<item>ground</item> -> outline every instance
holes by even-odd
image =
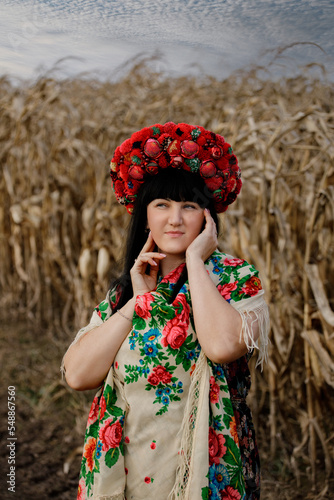
[[[74,500],[76,495],[85,424],[94,392],[80,393],[71,390],[61,378],[59,367],[66,343],[66,339],[57,337],[50,332],[37,329],[22,323],[18,325],[2,323],[0,329],[1,354],[1,383],[0,431],[1,435],[0,466],[1,499],[40,500],[54,499]],[[289,500],[334,499],[334,479],[330,482],[327,494],[320,496],[323,484],[321,478],[313,491],[306,473],[301,479],[301,485],[297,487],[295,477],[283,466],[283,462],[278,456],[274,461],[270,459],[264,436],[259,431],[259,444],[262,461],[262,500]],[[8,394],[6,389],[10,386],[15,386],[15,413],[16,420],[15,441],[8,435]],[[8,491],[9,457],[10,449],[6,444],[15,442],[15,493]]]

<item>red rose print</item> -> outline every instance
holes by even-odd
[[[109,448],[114,448],[118,447],[121,441],[122,437],[122,427],[119,421],[112,424],[112,417],[106,420],[104,425],[99,432],[99,436],[103,444],[102,449],[104,451],[108,451]]]
[[[157,375],[162,383],[166,384],[170,382],[172,377],[171,373],[168,372],[165,367],[164,367],[160,365],[156,367],[153,370]]]
[[[127,475],[128,474],[128,470],[125,466],[125,474]]]
[[[182,265],[181,265],[166,276],[161,280],[161,283],[177,283],[183,270],[185,266],[183,263]]]
[[[255,276],[253,276],[247,280],[244,285],[242,289],[242,290],[246,295],[253,296],[257,294],[259,290],[262,290],[262,287],[261,282],[259,278]]]
[[[100,420],[103,419],[106,409],[106,402],[104,396],[101,396],[100,401],[100,414],[99,416]]]
[[[153,451],[156,447],[156,443],[157,442],[153,441],[150,446]]]
[[[210,382],[210,402],[214,403],[218,403],[219,399],[219,394],[220,390],[218,385],[215,381],[214,377],[212,376],[211,375]]]
[[[221,499],[224,500],[240,500],[241,496],[239,492],[232,487],[231,486],[227,486],[221,493]]]
[[[228,266],[235,267],[243,264],[245,261],[242,259],[235,258],[229,259],[226,258],[223,263],[224,266]]]
[[[95,396],[93,401],[91,407],[88,418],[88,425],[90,425],[96,421],[98,417],[99,409],[98,400],[97,396]]]
[[[130,443],[130,440],[128,436],[127,435],[124,439],[124,441],[126,444]]]
[[[151,373],[148,377],[148,383],[154,386],[157,386],[159,384],[160,380],[156,373]]]
[[[85,445],[84,454],[83,456],[85,457],[87,461],[87,465],[91,473],[94,467],[94,460],[96,445],[96,439],[94,438],[89,438],[87,444]]]
[[[146,482],[144,483],[150,484],[151,482],[151,478],[147,476],[146,476],[144,480]]]
[[[184,294],[180,294],[177,299],[173,302],[173,306],[178,310],[180,310],[180,312],[177,316],[178,320],[183,323],[189,324],[189,313],[190,309],[185,296]]]
[[[144,319],[147,319],[151,317],[151,315],[150,311],[152,310],[152,306],[151,304],[154,300],[153,294],[149,293],[145,293],[147,294],[137,296],[136,300],[135,309],[136,314],[140,317]]]
[[[77,500],[85,500],[86,496],[86,488],[84,480],[82,477],[79,483],[78,488]]]
[[[177,349],[183,344],[186,339],[187,335],[187,325],[179,320],[178,316],[168,321],[162,333],[163,337],[161,341],[162,345],[166,347],[169,345],[173,349]]]
[[[230,300],[231,298],[231,292],[237,289],[237,282],[234,282],[232,283],[222,285],[218,285],[218,290],[222,296],[225,300]]]
[[[164,367],[160,365],[158,366],[153,368],[152,373],[148,376],[148,381],[150,384],[155,386],[159,384],[160,382],[164,384],[168,384],[171,380],[172,376],[172,374],[167,371],[165,367]]]
[[[217,434],[210,426],[209,431],[209,461],[211,466],[214,462],[215,464],[219,464],[219,458],[223,457],[226,453],[225,440],[224,436],[221,434]]]

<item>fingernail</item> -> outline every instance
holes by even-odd
[[[166,257],[166,254],[161,253],[158,255],[165,257]]]

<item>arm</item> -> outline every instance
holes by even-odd
[[[132,327],[132,323],[119,314],[114,314],[109,318],[103,324],[89,331],[85,334],[75,343],[70,346],[64,357],[65,375],[68,385],[72,388],[78,390],[86,390],[96,388],[101,385],[109,370],[113,362],[118,349],[129,333]],[[132,318],[134,312],[135,298],[133,298],[119,310],[128,318]]]
[[[158,271],[159,267],[158,262],[166,256],[153,251],[155,244],[150,233],[147,241],[135,262],[130,272],[133,290],[133,296],[120,310],[126,318],[118,314],[114,314],[101,325],[87,332],[76,342],[70,346],[64,357],[65,375],[67,382],[73,389],[80,390],[92,389],[100,386],[105,378],[121,345],[128,335],[132,328],[132,319],[135,307],[136,297],[152,290],[156,285]],[[150,265],[150,273],[146,274],[147,265]]]
[[[239,339],[242,327],[242,320],[240,314],[221,295],[208,274],[204,265],[205,261],[217,247],[217,237],[215,224],[209,213],[205,211],[206,223],[204,231],[198,236],[188,248],[186,254],[186,259],[196,332],[200,343],[207,357],[216,363],[229,363],[244,355],[248,350],[246,343]],[[252,326],[255,340],[258,334],[256,322]]]

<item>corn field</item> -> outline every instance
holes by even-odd
[[[129,214],[116,203],[110,186],[109,161],[116,146],[136,130],[154,123],[183,122],[200,125],[224,136],[233,147],[242,170],[243,188],[238,199],[221,218],[220,249],[254,264],[259,271],[270,307],[271,324],[269,361],[262,372],[254,373],[251,403],[261,441],[266,441],[270,459],[279,456],[284,468],[292,470],[298,488],[306,476],[313,486],[316,498],[324,498],[329,492],[329,479],[333,473],[334,409],[334,294],[334,87],[325,78],[312,78],[306,70],[297,76],[276,81],[260,78],[256,70],[236,73],[223,82],[212,78],[167,77],[154,72],[143,62],[132,68],[127,75],[114,83],[88,79],[58,80],[47,74],[34,82],[13,86],[5,76],[0,81],[0,154],[1,160],[0,197],[0,303],[2,320],[13,320],[12,311],[32,324],[50,331],[65,350],[78,329],[87,323],[93,308],[105,295],[110,279],[119,275]]]

